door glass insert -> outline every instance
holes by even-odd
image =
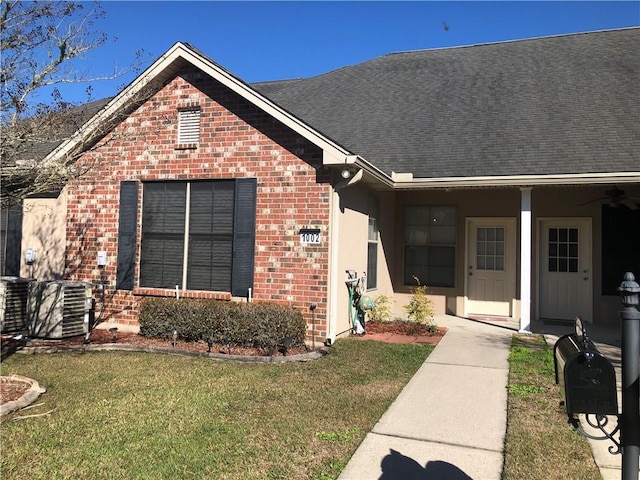
[[[578,236],[578,228],[549,228],[548,235],[548,272],[578,272],[578,253],[579,249]]]
[[[476,268],[479,270],[504,270],[505,266],[504,257],[504,227],[477,227],[476,254]]]

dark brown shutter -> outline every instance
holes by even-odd
[[[255,246],[256,211],[256,202],[257,182],[255,178],[236,179],[234,230],[231,295],[247,297],[249,288],[253,288],[254,272]]]
[[[20,276],[22,232],[22,221],[23,217],[22,204],[14,205],[5,210],[0,213],[0,220],[2,223],[0,243],[0,274],[10,276]]]
[[[116,289],[129,290],[133,290],[135,277],[134,276],[136,247],[137,219],[138,205],[138,181],[122,181],[120,189],[120,202],[119,219],[118,242],[117,265]]]

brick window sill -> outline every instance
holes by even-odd
[[[178,144],[175,146],[175,150],[194,150],[198,148],[198,144]]]
[[[201,291],[185,290],[178,290],[179,298],[215,299],[222,300],[231,300],[231,294],[227,292]],[[167,297],[176,297],[176,289],[152,288],[137,288],[132,292],[136,296],[144,296]]]

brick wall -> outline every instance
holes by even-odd
[[[127,324],[137,324],[137,303],[145,295],[175,295],[171,290],[137,288],[132,291],[114,291],[116,272],[120,181],[128,180],[257,178],[256,243],[253,299],[289,304],[300,308],[311,327],[310,303],[316,303],[316,337],[326,335],[330,193],[329,176],[321,164],[321,150],[219,83],[195,72],[184,71],[127,116],[94,148],[83,156],[81,162],[88,170],[84,176],[68,185],[67,246],[65,262],[66,276],[71,279],[98,283],[102,274],[108,282],[103,297],[97,294],[99,314],[104,305],[102,319]],[[200,144],[195,148],[177,145],[178,108],[197,104],[201,109]],[[299,229],[308,227],[321,229],[323,240],[321,245],[300,245],[298,235]],[[181,292],[181,296],[230,299],[229,292]],[[97,253],[100,249],[107,252],[108,263],[102,272],[97,265]],[[136,266],[136,288],[139,269],[139,251]],[[139,246],[141,230],[139,222],[137,236]],[[139,219],[142,193],[139,189]]]

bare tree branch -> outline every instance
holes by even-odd
[[[78,152],[60,159],[57,163],[42,164],[41,160],[60,143],[72,134],[105,103],[94,102],[80,107],[64,100],[56,85],[112,79],[139,68],[141,61],[140,51],[131,67],[117,69],[111,73],[92,77],[77,67],[86,53],[107,43],[106,34],[94,30],[94,22],[104,17],[105,13],[100,4],[69,1],[49,1],[37,2],[14,0],[0,0],[0,125],[2,132],[0,144],[2,207],[10,200],[17,203],[27,196],[60,188],[69,180],[86,172],[86,167],[75,166]],[[48,102],[38,98],[44,90],[53,88]]]

